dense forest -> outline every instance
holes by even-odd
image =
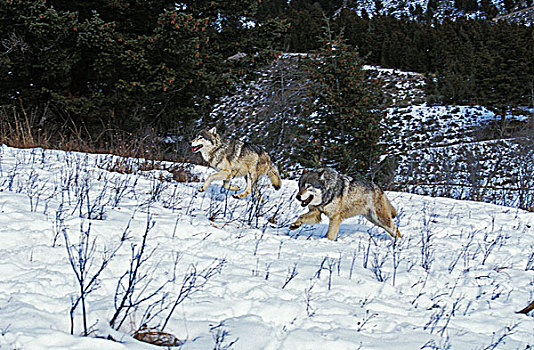
[[[319,42],[315,38],[320,37],[325,16],[333,16],[332,25],[345,37],[349,44],[357,48],[368,64],[411,71],[428,74],[430,84],[428,94],[432,96],[432,102],[441,102],[453,104],[477,104],[502,107],[512,105],[532,105],[534,81],[534,29],[530,26],[509,23],[504,21],[496,22],[485,19],[471,19],[461,18],[433,21],[431,7],[424,14],[416,9],[414,16],[398,18],[394,16],[381,15],[377,16],[361,16],[349,9],[344,9],[336,13],[331,1],[322,7],[316,2],[292,1],[290,7],[283,13],[289,13],[287,20],[292,24],[289,33],[284,38],[285,49],[294,52],[307,52],[318,48]],[[496,9],[487,4],[489,13],[495,13]],[[469,8],[465,3],[458,1],[458,7]]]
[[[23,139],[62,146],[73,138],[87,145],[106,148],[119,139],[145,140],[156,135],[173,135],[185,143],[193,129],[200,127],[220,97],[233,93],[240,84],[254,79],[258,68],[272,63],[281,52],[324,52],[324,31],[344,42],[357,56],[359,70],[362,63],[424,73],[427,77],[428,103],[479,104],[502,110],[518,105],[532,106],[534,97],[534,27],[526,25],[490,20],[499,10],[488,1],[455,1],[453,6],[462,11],[484,11],[485,15],[478,18],[435,19],[433,15],[440,1],[429,1],[427,9],[411,5],[410,16],[357,11],[349,6],[351,2],[336,0],[261,0],[229,1],[193,0],[180,2],[161,0],[144,1],[124,0],[114,1],[9,0],[0,2],[0,117],[2,142],[23,143]],[[504,1],[505,7],[512,9],[516,2]],[[381,1],[374,1],[375,9],[382,8]]]
[[[0,58],[0,102],[6,115],[10,115],[9,109],[16,109],[14,113],[31,117],[31,123],[43,128],[53,125],[52,132],[71,133],[93,140],[119,132],[143,133],[152,130],[171,130],[182,133],[200,116],[207,113],[217,98],[228,92],[234,82],[274,57],[273,44],[279,34],[279,26],[266,20],[262,26],[248,26],[257,1],[191,1],[182,3],[181,8],[171,1],[91,1],[33,0],[29,1],[3,1],[0,6],[0,31],[2,47]],[[234,60],[230,58],[239,52],[244,57]]]

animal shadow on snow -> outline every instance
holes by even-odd
[[[393,238],[386,232],[377,227],[371,226],[372,224],[362,217],[356,217],[345,220],[341,223],[337,240],[344,240],[350,237],[350,240],[357,239],[360,237],[366,238],[370,235],[379,240],[393,240]],[[293,238],[318,239],[325,238],[328,230],[329,222],[328,218],[323,216],[323,219],[320,223],[311,225],[305,224],[300,229],[293,231],[289,231],[288,235]]]
[[[256,200],[255,194],[247,196],[245,199],[239,199],[233,198],[234,194],[240,193],[244,190],[246,183],[245,179],[237,178],[231,180],[230,185],[236,185],[240,188],[238,191],[228,190],[222,187],[222,181],[216,181],[212,184],[203,192],[197,192],[195,195],[200,198],[200,197],[204,196],[218,202],[233,201],[241,201],[241,203],[245,203]],[[270,188],[269,190],[265,190],[259,189],[261,194],[265,200],[269,200]],[[202,185],[203,181],[200,182],[195,182],[191,186],[198,190]],[[266,181],[263,179],[264,181],[259,180],[257,185],[265,188]]]

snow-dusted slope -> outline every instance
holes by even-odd
[[[165,329],[185,342],[181,349],[213,349],[218,338],[220,349],[344,349],[525,349],[534,343],[534,316],[515,313],[534,299],[534,213],[494,205],[392,192],[387,194],[399,210],[398,225],[404,237],[395,244],[388,235],[357,217],[342,223],[339,239],[333,242],[323,238],[328,222],[290,232],[286,226],[303,211],[293,199],[297,182],[284,180],[282,189],[262,188],[267,201],[235,200],[215,184],[205,193],[196,193],[200,183],[177,183],[167,180],[169,174],[164,171],[123,174],[106,170],[124,162],[137,163],[106,155],[92,155],[35,149],[21,150],[1,146],[0,151],[0,349],[148,349],[157,347],[136,341],[128,335],[139,326],[147,303],[137,308],[118,333],[106,326],[115,311],[114,298],[117,282],[129,265],[133,245],[138,250],[148,219],[154,226],[149,230],[146,250],[152,252],[143,268],[150,282],[144,296],[170,279],[161,292],[169,301],[176,297],[193,263],[198,273],[219,263],[221,268],[204,285],[177,307]],[[81,319],[78,311],[75,318],[75,336],[70,336],[69,308],[78,291],[62,232],[76,245],[82,232],[90,230],[90,238],[96,240],[90,273],[97,270],[103,254],[117,248],[125,231],[126,239],[98,280],[100,286],[87,297],[89,337],[81,337]],[[203,179],[211,170],[195,166],[190,170]],[[147,325],[158,326],[168,313],[167,309]]]
[[[426,0],[405,0],[401,1],[395,0],[362,0],[358,1],[348,1],[344,2],[344,6],[357,11],[361,16],[364,12],[368,15],[388,15],[416,17],[428,11],[430,1]],[[434,0],[430,10],[434,18],[439,19],[474,18],[486,18],[491,19],[492,16],[488,15],[485,11],[485,7],[481,1],[477,1],[478,5],[478,10],[472,9],[468,11],[459,8],[456,0]],[[532,18],[530,12],[525,8],[530,8],[528,1],[515,1],[512,7],[511,3],[507,11],[506,1],[500,0],[492,0],[486,3],[493,6],[498,15],[495,19],[498,20],[504,19],[521,23],[532,23]],[[524,12],[528,12],[526,17]]]
[[[388,111],[390,141],[388,142],[389,156],[396,155],[397,159],[396,175],[394,181],[394,188],[415,193],[436,196],[443,196],[458,199],[470,199],[534,210],[534,180],[532,176],[534,169],[534,155],[530,133],[529,114],[532,110],[524,109],[524,114],[516,115],[509,114],[504,119],[483,106],[429,106],[424,104],[404,107],[390,107]]]
[[[421,74],[371,66],[364,66],[382,79],[384,92],[392,102],[386,114],[386,134],[383,141],[387,151],[383,159],[392,160],[391,168],[394,173],[392,188],[419,194],[485,201],[495,204],[518,207],[534,211],[534,151],[532,147],[532,124],[534,109],[530,107],[515,107],[503,118],[490,109],[482,106],[442,105],[432,105],[425,103],[425,77]],[[214,109],[211,116],[211,121],[220,121],[218,125],[231,137],[252,141],[266,147],[286,176],[294,177],[300,168],[292,156],[299,147],[302,130],[298,127],[309,113],[303,107],[309,98],[306,89],[307,76],[303,67],[303,54],[284,54],[272,65],[261,70],[259,80],[245,84],[234,95],[225,97]]]

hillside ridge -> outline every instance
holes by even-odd
[[[527,174],[534,174],[534,162],[532,146],[529,142],[523,142],[525,136],[532,135],[534,116],[534,108],[512,108],[504,117],[490,108],[481,106],[434,105],[426,102],[424,74],[370,66],[364,66],[368,70],[374,71],[383,82],[384,90],[390,101],[386,118],[387,131],[385,140],[387,147],[386,157],[395,162],[394,174],[389,185],[392,189],[422,194],[443,196],[460,199],[473,199],[534,210],[534,178]],[[211,116],[213,120],[224,120],[223,129],[228,135],[261,144],[273,154],[280,167],[286,170],[285,176],[294,177],[298,175],[300,167],[290,160],[289,154],[299,138],[297,127],[307,114],[302,109],[302,103],[309,99],[306,89],[306,76],[302,69],[302,55],[282,55],[274,64],[260,71],[260,79],[243,86],[234,95],[225,97],[214,109]]]

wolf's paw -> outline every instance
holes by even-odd
[[[201,186],[198,190],[198,192],[203,192],[207,189],[203,186]]]
[[[297,221],[295,222],[291,224],[290,224],[289,228],[290,230],[294,230],[299,228],[303,225],[299,222]]]
[[[230,191],[238,191],[241,189],[236,185],[231,185],[226,188],[226,189]]]
[[[245,198],[249,193],[246,191],[236,194],[233,195],[234,198],[239,199]]]

